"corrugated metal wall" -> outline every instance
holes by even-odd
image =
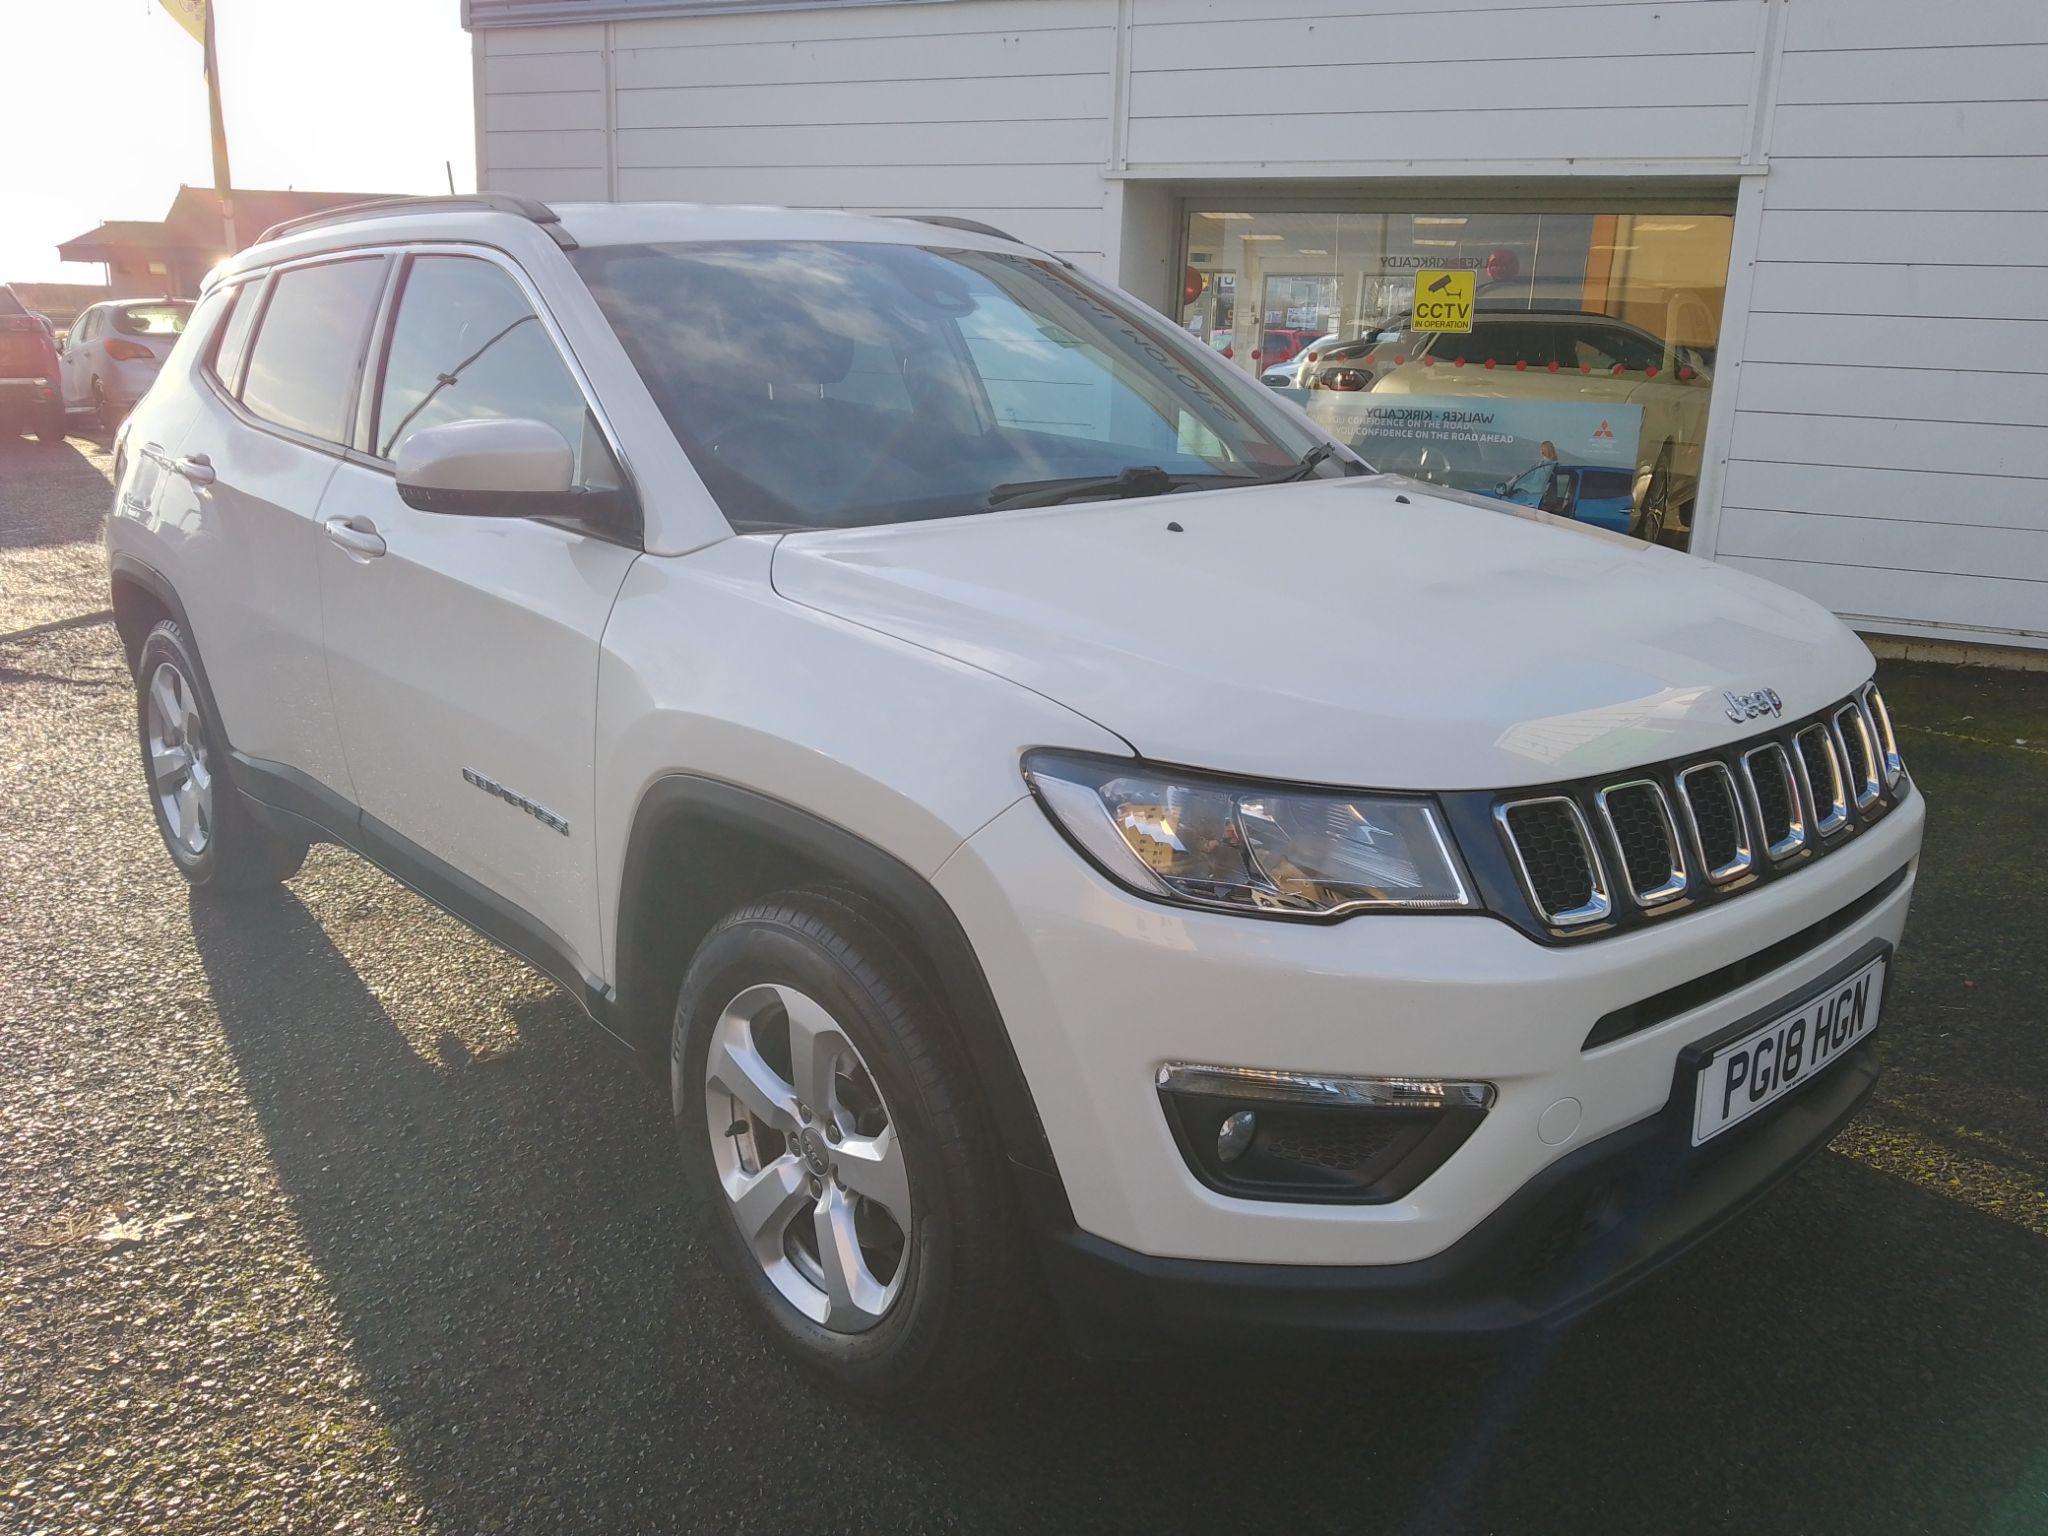
[[[2048,0],[1430,0],[954,0],[650,13],[650,0],[550,0],[549,15],[601,19],[560,25],[477,25],[481,183],[545,197],[769,202],[977,216],[1113,275],[1164,271],[1179,235],[1170,199],[1209,183],[1323,195],[1342,185],[1484,177],[1523,194],[1590,176],[1743,184],[1717,403],[1701,550],[1811,594],[1870,629],[2048,646]],[[518,6],[473,0],[479,23],[517,17]]]

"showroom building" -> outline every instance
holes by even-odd
[[[465,0],[475,57],[480,186],[549,199],[680,199],[944,214],[988,223],[1115,280],[1317,415],[1380,466],[1660,539],[1808,593],[1872,634],[2048,653],[2048,3],[2011,0],[1306,0]]]

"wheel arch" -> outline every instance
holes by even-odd
[[[170,582],[160,572],[133,556],[116,552],[109,557],[111,600],[115,625],[132,675],[139,663],[141,648],[151,629],[164,618],[175,620],[191,642],[196,656],[197,642],[182,604]],[[210,689],[206,690],[211,708]]]
[[[894,937],[923,967],[972,1069],[1010,1163],[1039,1178],[1025,1180],[1035,1205],[1054,1216],[1068,1205],[1033,1099],[988,982],[955,913],[929,881],[893,855],[853,832],[784,801],[719,780],[673,773],[651,784],[636,811],[622,866],[617,919],[617,1002],[621,1024],[648,1061],[665,1063],[669,1014],[689,960],[717,919],[742,902],[796,884],[824,884],[856,893],[888,924]]]

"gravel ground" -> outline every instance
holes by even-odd
[[[347,854],[319,848],[285,894],[230,908],[191,901],[160,850],[139,789],[129,686],[107,618],[98,542],[107,455],[77,438],[58,451],[0,441],[0,1528],[10,1532],[1071,1530],[2040,1532],[2048,1529],[2048,1058],[2038,1007],[2048,971],[2048,860],[2037,810],[2048,784],[2048,678],[1889,668],[1886,679],[1936,815],[1913,929],[1888,1000],[1880,1095],[1831,1151],[1702,1251],[1545,1348],[1497,1361],[1126,1366],[1073,1363],[1049,1339],[1034,1365],[945,1416],[853,1406],[822,1393],[763,1346],[682,1216],[659,1092],[618,1063],[552,987]]]

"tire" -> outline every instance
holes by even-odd
[[[60,410],[53,416],[39,422],[34,433],[39,443],[46,446],[60,445],[66,441],[67,431],[65,419]]]
[[[1660,543],[1669,516],[1672,472],[1673,445],[1668,439],[1662,446],[1640,494],[1634,535],[1646,543]]]
[[[692,959],[680,991],[671,1037],[672,1107],[691,1200],[722,1258],[783,1350],[852,1392],[871,1397],[949,1392],[987,1372],[1012,1343],[1028,1283],[1002,1157],[970,1073],[923,974],[881,918],[850,893],[806,888],[751,902],[718,922]],[[830,1234],[851,1237],[856,1247],[835,1246],[838,1289],[822,1274]],[[753,1076],[744,1102],[728,1091],[744,1072]],[[886,1136],[900,1160],[893,1173],[879,1148]],[[803,1057],[837,1066],[805,1072]],[[800,1056],[799,1032],[813,1044]]]
[[[92,387],[92,398],[95,423],[101,435],[111,439],[118,430],[122,419],[106,395],[99,379],[94,379]]]
[[[201,675],[191,642],[175,622],[165,618],[150,631],[140,651],[136,675],[138,738],[150,803],[161,836],[175,866],[193,887],[210,892],[234,893],[271,887],[299,870],[307,854],[307,844],[279,837],[257,822],[228,775],[228,747],[197,680]]]

